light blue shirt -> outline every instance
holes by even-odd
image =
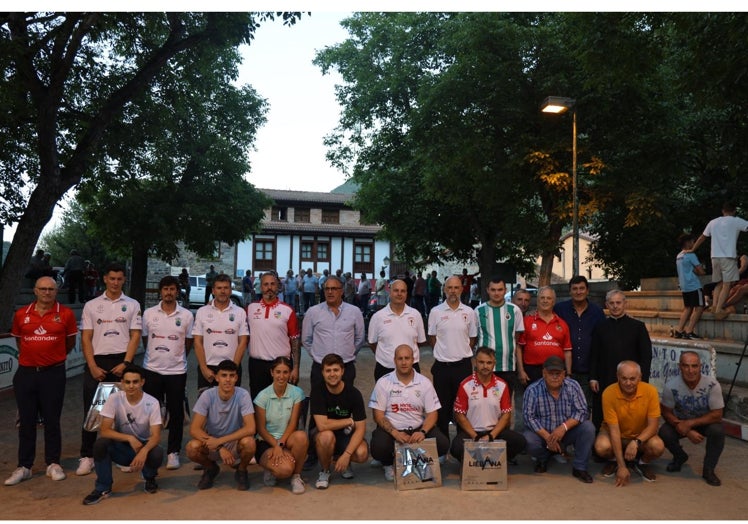
[[[220,398],[217,387],[212,387],[203,392],[198,398],[193,407],[193,411],[206,417],[205,432],[214,437],[219,437],[231,434],[244,426],[244,416],[254,413],[254,408],[249,392],[241,387],[236,387],[234,395],[229,399],[225,401]]]
[[[265,410],[266,426],[267,431],[272,435],[274,439],[279,440],[287,428],[292,412],[294,406],[305,399],[305,395],[302,389],[292,384],[287,384],[286,389],[282,397],[277,397],[272,384],[260,392],[254,402],[256,406]]]
[[[337,315],[331,310],[327,303],[323,302],[312,307],[305,314],[302,326],[302,346],[307,350],[314,362],[320,364],[325,355],[332,353],[339,355],[345,363],[355,361],[356,356],[364,342],[364,322],[362,314],[359,308],[343,301],[339,307],[339,311]]]
[[[679,283],[679,287],[683,293],[694,291],[702,288],[699,277],[694,273],[694,268],[700,265],[700,263],[697,257],[694,253],[686,253],[682,251],[676,256],[676,264]]]

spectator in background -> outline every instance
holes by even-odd
[[[243,303],[245,306],[254,301],[253,290],[253,284],[254,284],[251,270],[247,269],[245,275],[242,280],[242,295]]]
[[[188,307],[190,303],[190,294],[191,290],[190,277],[187,268],[182,268],[181,272],[178,276],[179,283],[180,287],[180,294],[184,293],[183,294],[184,300],[184,307]]]
[[[427,283],[423,276],[422,272],[419,271],[413,287],[413,297],[411,305],[424,317],[426,313],[425,298],[427,291]]]
[[[83,274],[85,266],[85,261],[75,248],[70,251],[70,256],[66,262],[64,268],[64,273],[65,283],[68,288],[68,302],[73,305],[76,301],[76,291],[79,301],[83,304],[86,300],[85,284]]]
[[[377,278],[375,291],[377,298],[377,304],[380,308],[387,304],[387,280],[385,276],[385,272],[380,270],[380,276],[378,280]]]
[[[206,282],[205,291],[204,304],[208,304],[212,293],[212,288],[215,280],[218,274],[215,270],[214,265],[210,265],[209,270],[206,274]]]
[[[291,307],[295,312],[298,293],[298,281],[294,276],[293,272],[290,268],[283,283],[283,301]]]
[[[470,307],[474,309],[480,304],[481,295],[480,294],[480,279],[475,279],[471,285],[470,292]]]
[[[312,273],[312,269],[308,268],[302,280],[302,284],[304,300],[304,313],[316,303],[316,297],[319,292],[319,282],[317,277]]]
[[[371,285],[365,273],[362,273],[360,282],[358,287],[357,298],[359,303],[359,307],[364,317],[368,316],[369,302],[371,295]]]
[[[717,321],[726,318],[730,313],[723,309],[728,296],[731,285],[739,280],[739,273],[736,261],[737,257],[737,250],[736,245],[739,234],[748,230],[748,221],[735,216],[736,210],[735,205],[730,202],[725,202],[722,207],[722,216],[714,219],[708,223],[703,233],[695,242],[692,249],[694,253],[707,238],[711,238],[712,280],[717,283],[714,292],[715,296],[713,312]]]
[[[432,271],[430,276],[427,280],[427,290],[428,294],[427,309],[427,315],[431,310],[432,308],[439,304],[442,293],[442,284],[437,275],[437,271]]]
[[[531,294],[527,289],[523,288],[518,288],[514,293],[512,297],[512,303],[518,306],[522,312],[523,316],[528,314],[530,306],[531,298]]]
[[[679,284],[684,304],[684,308],[680,316],[679,323],[674,332],[674,338],[697,339],[702,338],[693,331],[703,312],[705,303],[704,296],[699,276],[705,274],[705,270],[692,250],[694,243],[694,236],[690,234],[681,234],[678,239],[681,249],[676,258],[676,266]]]
[[[83,274],[86,292],[86,300],[90,300],[96,296],[98,287],[99,275],[96,269],[92,263],[88,260],[86,260],[85,263],[84,273]]]

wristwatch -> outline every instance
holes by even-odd
[[[636,444],[637,442],[637,447],[641,447],[642,443],[642,442],[639,438],[635,439]]]
[[[425,435],[427,435],[427,431],[422,428],[419,431],[423,433]]]
[[[123,360],[123,364],[128,365],[132,365],[132,362],[128,360]]]

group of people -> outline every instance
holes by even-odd
[[[486,282],[488,301],[474,309],[462,302],[463,282],[455,275],[444,283],[445,301],[432,309],[426,330],[420,313],[407,304],[408,286],[402,279],[391,282],[389,303],[373,315],[366,334],[361,309],[344,300],[345,279],[330,274],[322,286],[324,301],[309,307],[300,323],[294,308],[278,299],[281,281],[273,271],[261,275],[259,299],[242,309],[231,301],[231,277],[218,273],[212,284],[213,299],[193,314],[178,304],[179,279],[169,275],[159,281],[160,303],[141,312],[138,302],[124,295],[125,269],[113,263],[104,270],[105,292],[83,307],[81,343],[86,363],[82,394],[84,418],[101,382],[119,382],[121,390],[110,395],[102,408],[99,432],[82,430],[78,476],[96,472],[95,488],[82,502],[93,505],[109,495],[113,487],[112,462],[143,474],[145,492],[156,493],[158,470],[166,456],[166,469],[180,468],[188,353],[194,347],[199,395],[193,409],[185,455],[203,469],[197,488],[212,488],[223,464],[233,467],[237,490],[249,489],[248,466],[253,459],[263,468],[263,483],[269,487],[286,478],[294,494],[306,491],[301,472],[305,465],[320,463],[316,488],[327,489],[334,473],[352,479],[351,463],[373,458],[383,466],[385,479],[393,480],[394,445],[434,438],[442,461],[448,453],[461,461],[464,438],[506,440],[510,462],[525,448],[535,462],[535,472],[546,472],[551,454],[565,455],[567,446],[574,445],[573,475],[585,483],[593,481],[586,467],[593,446],[598,456],[607,461],[603,474],[616,475],[616,485],[627,484],[630,466],[647,480],[656,478],[648,464],[668,447],[674,457],[667,470],[678,471],[688,458],[678,441],[708,442],[703,474],[708,484],[719,485],[714,469],[723,445],[719,383],[700,374],[698,355],[683,351],[680,362],[681,374],[666,385],[661,408],[655,388],[647,384],[652,347],[643,324],[625,315],[625,296],[620,290],[607,293],[608,318],[587,299],[588,283],[582,276],[570,281],[571,300],[556,305],[552,288],[539,289],[537,311],[530,312],[504,300],[506,285],[497,277]],[[40,277],[33,288],[37,300],[16,312],[11,333],[18,339],[19,368],[13,380],[20,418],[18,465],[4,484],[13,485],[30,478],[35,457],[37,412],[44,416],[46,476],[62,481],[60,419],[65,389],[65,357],[74,345],[77,328],[72,311],[56,301],[57,285],[51,277]],[[375,353],[375,385],[368,401],[376,427],[367,443],[364,397],[356,387],[356,356],[365,343]],[[306,393],[298,387],[302,345],[311,359],[310,420],[306,428]],[[433,346],[432,381],[420,373],[420,345]],[[169,419],[165,451],[161,446],[161,404]],[[141,340],[146,349],[142,367],[132,363]],[[449,442],[449,421],[457,423],[458,436]],[[248,388],[241,387],[244,361],[248,366]],[[667,424],[656,428],[661,411]],[[521,292],[515,301],[525,306]]]

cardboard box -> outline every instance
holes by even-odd
[[[435,438],[428,438],[416,444],[402,444],[396,443],[395,456],[395,486],[397,490],[411,490],[438,487],[442,485],[442,479]]]
[[[505,440],[487,441],[480,441],[464,440],[465,447],[461,469],[461,490],[508,490],[506,455],[506,444]]]

